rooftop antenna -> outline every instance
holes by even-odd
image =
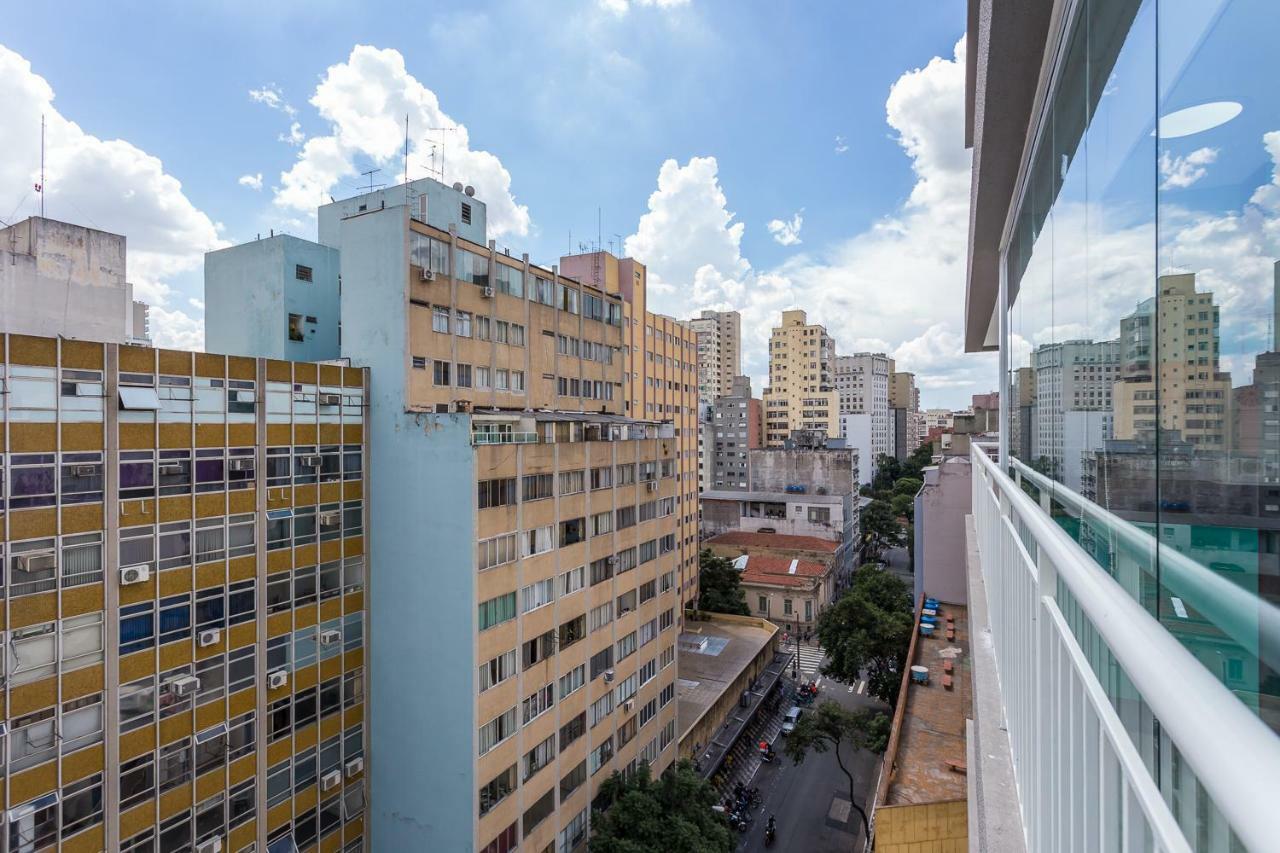
[[[405,123],[404,163],[404,182],[406,186],[408,185],[409,155],[409,114],[406,112]]]
[[[374,185],[373,176],[382,170],[379,168],[375,168],[359,173],[363,176],[367,176],[369,181],[368,193],[374,191]],[[382,184],[378,185],[382,187]]]
[[[446,149],[445,138],[442,136],[439,142],[441,154],[440,183],[446,183]],[[435,132],[456,132],[460,129],[456,126],[450,127],[432,127],[426,129]],[[436,140],[427,139],[434,144]]]
[[[41,218],[45,218],[45,195],[44,191],[45,179],[45,143],[46,121],[45,116],[42,112],[41,121],[41,157],[40,182],[35,188],[40,196],[40,214]]]

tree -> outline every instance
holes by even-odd
[[[901,494],[893,496],[890,502],[892,514],[897,518],[904,518],[910,521],[913,519],[914,507],[914,498],[911,496]]]
[[[688,761],[680,761],[654,781],[647,764],[642,763],[636,773],[627,778],[616,772],[602,783],[596,802],[604,806],[593,815],[593,831],[589,844],[590,853],[646,853],[657,850],[667,853],[729,853],[734,849],[736,838],[723,818],[711,809],[720,799],[714,787],[697,773]]]
[[[876,474],[871,484],[872,490],[877,492],[891,489],[893,484],[901,475],[901,463],[893,456],[886,454],[880,454],[876,457],[875,466]]]
[[[923,480],[918,477],[909,477],[905,476],[900,478],[894,483],[893,492],[894,496],[902,496],[913,497],[919,492],[923,485]]]
[[[825,700],[809,713],[802,715],[795,728],[785,740],[784,752],[796,764],[802,763],[809,752],[824,753],[830,750],[834,751],[837,763],[848,779],[850,802],[861,817],[865,836],[869,838],[869,827],[867,815],[855,796],[855,783],[852,773],[845,763],[842,745],[850,747],[850,757],[860,749],[867,749],[874,752],[883,752],[889,740],[891,721],[887,715],[871,709],[848,710],[833,700]]]
[[[732,561],[716,555],[708,549],[703,549],[699,555],[700,571],[700,589],[699,608],[706,611],[739,615],[750,615],[745,596],[740,584],[740,573],[733,565]]]
[[[867,564],[856,570],[850,587],[842,597],[820,614],[817,625],[818,638],[829,656],[822,672],[840,681],[853,684],[867,672],[868,692],[891,705],[895,704],[914,622],[910,590],[902,580],[875,565]]]
[[[901,527],[894,516],[891,505],[885,500],[873,499],[862,512],[860,518],[862,534],[869,554],[878,555],[884,547],[899,545],[901,537]]]

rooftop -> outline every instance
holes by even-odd
[[[763,620],[733,621],[712,615],[713,621],[685,621],[686,630],[679,636],[679,677],[677,683],[678,713],[678,727],[681,733],[689,731],[731,685],[742,671],[748,667],[777,631],[777,627]]]
[[[901,721],[895,721],[899,729],[897,748],[893,758],[893,768],[884,805],[926,804],[962,799],[967,796],[967,775],[952,768],[966,766],[966,721],[972,714],[972,681],[970,672],[968,615],[965,606],[943,603],[938,614],[939,624],[944,626],[947,617],[954,618],[955,640],[949,641],[941,628],[931,638],[917,634],[911,664],[928,667],[928,684],[909,683]],[[944,662],[952,661],[951,690],[943,686]]]
[[[760,533],[744,531],[728,531],[705,540],[704,544],[747,547],[756,547],[786,550],[809,550],[835,554],[839,549],[841,543],[816,537],[795,535]]]

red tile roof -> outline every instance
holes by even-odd
[[[813,584],[813,578],[797,575],[793,576],[784,574],[783,575],[753,572],[749,569],[741,574],[740,580],[741,584],[766,584],[778,586],[797,587]]]
[[[746,561],[745,573],[774,576],[815,578],[823,576],[829,572],[829,567],[814,562],[769,555],[750,555],[745,557]],[[738,560],[745,559],[739,556]]]
[[[816,537],[781,534],[760,533],[743,531],[728,531],[706,540],[708,544],[748,547],[752,546],[782,549],[809,550],[835,553],[841,543]]]

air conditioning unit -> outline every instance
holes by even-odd
[[[319,468],[322,464],[321,456],[317,455],[306,455],[299,457],[299,464],[304,467]]]
[[[615,671],[612,669],[607,669],[603,674],[604,681],[607,683],[613,682],[615,675]]]
[[[658,485],[656,481],[648,481],[646,484],[646,491],[651,493],[657,491]]]
[[[254,469],[254,460],[249,458],[236,458],[229,461],[228,465],[229,471],[243,472],[247,471],[252,472]]]
[[[490,286],[486,286],[482,288],[481,293],[484,298],[494,298],[495,294],[494,288]]]
[[[124,567],[120,569],[120,581],[121,585],[126,585],[140,583],[148,581],[150,577],[150,565],[139,565]]]
[[[342,772],[338,770],[334,770],[321,777],[321,787],[322,791],[329,791],[341,784],[342,778]]]
[[[337,406],[341,404],[341,395],[334,393],[323,393],[318,396],[318,404],[322,406]]]
[[[340,521],[340,514],[336,511],[327,511],[319,514],[319,524],[323,526],[337,525]]]
[[[616,556],[612,555],[605,558],[607,565],[611,567],[616,565],[617,561]]]
[[[454,411],[460,413],[465,413],[470,411],[471,403],[469,400],[456,400],[454,403]]]
[[[278,689],[288,685],[288,672],[285,670],[277,670],[268,673],[267,678],[267,685],[268,689]]]
[[[424,282],[433,282],[436,278],[436,272],[423,266],[420,273],[420,280]]]
[[[363,757],[357,757],[348,761],[345,766],[346,777],[350,778],[362,772],[364,767]]]
[[[223,847],[221,837],[215,837],[210,839],[200,842],[195,846],[196,853],[221,853]]]
[[[80,464],[74,466],[73,471],[74,475],[78,477],[90,477],[98,475],[99,471],[99,467],[95,464]]]
[[[178,464],[161,464],[158,469],[160,475],[179,475],[185,473],[185,466]]]
[[[331,646],[341,642],[342,638],[342,633],[338,630],[326,630],[320,632],[319,637],[320,644],[323,646]]]
[[[163,692],[171,696],[184,697],[193,695],[200,689],[201,683],[199,677],[189,676],[180,676],[165,682],[162,686]]]
[[[53,569],[56,565],[56,556],[52,553],[38,553],[34,554],[24,554],[16,556],[17,566],[19,570],[31,573]]]
[[[634,699],[629,699],[622,703],[621,707],[624,712],[631,712],[634,707]]]
[[[202,648],[211,646],[217,644],[221,638],[221,633],[219,629],[207,629],[199,632],[198,639],[198,645]]]

